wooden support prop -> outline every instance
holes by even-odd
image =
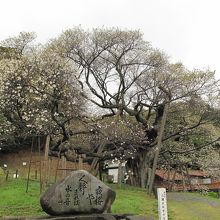
[[[83,168],[83,159],[81,155],[79,155],[78,168],[80,170],[84,169]]]
[[[186,188],[185,179],[184,175],[185,176],[183,172],[183,168],[182,167],[180,168],[182,177],[183,190],[184,192],[187,191]]]
[[[49,163],[48,159],[49,149],[50,139],[50,135],[48,135],[46,136],[45,147],[44,155],[43,170],[43,174],[42,185],[44,189],[45,187],[46,186],[48,182],[49,171],[48,167],[49,169]]]
[[[168,192],[170,189],[171,182],[170,177],[171,179],[170,174],[170,167],[168,167]]]
[[[99,165],[99,178],[102,182],[103,181],[102,168],[102,166],[100,162]]]
[[[17,180],[18,176],[18,169],[16,169],[15,177]]]
[[[171,181],[170,190],[172,191],[175,183],[176,173],[177,175],[177,170],[175,168],[174,173]]]
[[[91,165],[90,171],[94,176],[98,176],[97,175],[99,168],[98,164],[99,162],[99,158],[94,158]],[[99,147],[97,153],[97,154],[101,154],[103,151],[106,143],[104,141]]]
[[[48,161],[48,175],[47,184],[50,184],[51,168],[51,166],[52,158],[50,157]]]
[[[40,136],[38,136],[38,149],[39,153],[40,165],[39,169],[40,181],[40,195],[42,192],[42,162],[41,155],[41,151],[40,147],[41,149]]]
[[[55,184],[57,180],[58,171],[60,158],[60,152],[59,150],[58,157],[57,164],[55,172]],[[61,143],[59,144],[62,144],[62,140]]]
[[[191,182],[190,176],[188,170],[187,166],[186,168],[186,172],[189,186],[190,186],[191,192],[193,189]]]
[[[159,129],[157,140],[157,144],[155,150],[154,158],[153,163],[151,177],[149,185],[148,193],[151,194],[153,189],[155,176],[157,166],[160,153],[161,147],[162,149],[162,144],[163,138],[165,127],[167,117],[169,108],[169,102],[168,97],[170,98],[169,96],[166,98],[166,102],[165,104],[163,113]]]
[[[35,170],[35,179],[37,179],[37,170]]]
[[[47,135],[45,145],[45,152],[44,159],[47,160],[48,160],[49,149],[50,139],[50,135]]]
[[[8,181],[9,171],[6,172],[6,176],[5,180]]]
[[[62,172],[62,178],[65,178],[66,176],[66,157],[65,156],[61,156],[62,163],[62,167],[63,171]]]
[[[32,160],[33,147],[34,141],[34,137],[32,137],[31,151],[30,156],[29,164],[28,173],[27,179],[26,190],[26,194],[28,191],[29,184],[30,174]]]
[[[58,171],[60,158],[60,153],[59,151],[58,157],[57,164],[55,172],[55,182],[56,184]]]

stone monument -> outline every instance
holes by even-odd
[[[51,216],[46,217],[32,218],[27,218],[34,220],[40,219],[59,220],[152,220],[152,218],[147,218],[139,216],[135,216],[131,214],[113,214],[109,213],[111,208],[111,206],[115,199],[116,195],[114,191],[102,182],[92,175],[86,171],[82,170],[77,170],[79,171],[74,171],[68,176],[60,182],[54,184],[41,196],[40,201],[42,207],[45,212]],[[27,220],[25,218],[21,220]]]
[[[78,170],[73,172],[63,180],[51,186],[41,197],[40,202],[43,209],[48,214],[57,216],[62,215],[79,214],[98,213],[102,213],[110,209],[112,204],[115,199],[115,192],[95,177],[86,171],[82,170]]]

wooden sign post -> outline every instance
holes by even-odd
[[[157,188],[158,204],[159,220],[168,220],[167,205],[166,190],[165,188]]]

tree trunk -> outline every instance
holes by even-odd
[[[149,166],[147,174],[147,183],[146,187],[149,188],[150,180],[152,173],[151,175],[152,171],[152,170]]]
[[[128,159],[127,163],[126,164],[126,169],[128,170],[129,178],[130,185],[135,186],[140,186],[140,182],[139,167],[140,169],[139,164],[140,164],[139,157],[135,157],[134,159]]]
[[[147,180],[147,174],[149,166],[148,165],[148,161],[147,152],[144,152],[142,157],[140,157],[140,178],[141,188],[146,188]]]
[[[134,159],[129,159],[126,164],[126,168],[128,171],[130,182],[131,185],[140,187],[145,188],[147,183],[147,176],[149,165],[149,156],[147,151],[140,151]]]

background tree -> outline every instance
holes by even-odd
[[[58,139],[58,144],[68,139],[71,134],[69,126],[73,120],[77,121],[83,115],[84,103],[79,85],[75,79],[76,73],[75,69],[63,60],[59,59],[44,46],[36,45],[32,46],[28,44],[34,39],[33,35],[29,33],[22,33],[17,37],[9,39],[1,43],[4,47],[11,48],[16,52],[16,57],[6,57],[1,60],[0,70],[1,74],[1,86],[0,99],[1,105],[0,109],[5,121],[1,126],[1,135],[7,136],[12,134],[16,137],[24,137],[35,135],[43,135],[52,134],[55,139]]]

